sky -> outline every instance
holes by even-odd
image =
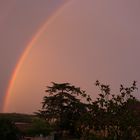
[[[40,1],[34,0],[26,1],[18,0],[0,0],[0,58],[1,56],[0,63],[1,68],[0,73],[1,78],[0,81],[0,86],[1,94],[0,92],[1,110],[5,112],[10,112],[31,113],[40,109],[42,99],[46,94],[45,92],[46,86],[51,85],[51,82],[69,82],[85,90],[95,99],[99,93],[94,84],[97,79],[106,84],[106,83],[111,85],[113,92],[118,93],[120,84],[128,86],[135,80],[138,81],[138,88],[140,79],[139,73],[140,69],[139,61],[140,57],[139,53],[140,51],[140,31],[139,24],[140,26],[139,8],[140,2],[136,0],[133,1],[129,0],[119,0],[115,1],[109,0],[104,1],[94,0],[70,0],[66,1],[62,0],[57,0],[47,1],[41,0]],[[140,98],[138,91],[134,95]]]
[[[51,15],[52,13],[56,11],[59,6],[63,5],[64,1],[65,0],[52,0],[54,1],[46,0],[40,0],[42,1],[34,0],[0,0],[0,58],[1,56],[0,65],[0,91],[1,89],[0,96],[0,108],[2,108],[2,104],[4,103],[4,99],[8,85],[9,85],[9,81],[11,78],[13,71],[14,70],[19,59],[27,45],[36,33],[38,30]]]

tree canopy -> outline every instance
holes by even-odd
[[[80,128],[78,128],[78,123],[80,116],[87,113],[87,108],[88,104],[91,100],[90,96],[85,93],[86,92],[82,90],[78,87],[73,86],[68,83],[56,84],[58,83],[52,83],[53,85],[47,88],[46,92],[49,94],[43,98],[42,106],[42,110],[39,110],[38,115],[46,119],[50,124],[54,126],[55,130],[61,132],[65,130],[74,135],[80,135]],[[81,99],[84,98],[87,103],[85,103],[81,102]]]
[[[54,131],[58,132],[62,135],[65,132],[76,137],[82,138],[85,140],[95,139],[123,140],[135,140],[140,139],[140,113],[139,108],[140,110],[140,104],[139,100],[134,97],[133,94],[134,91],[137,90],[136,81],[134,81],[130,87],[125,87],[122,85],[120,85],[120,94],[111,94],[111,90],[109,85],[102,84],[98,81],[94,84],[99,88],[100,92],[98,98],[93,101],[89,95],[78,87],[76,87],[68,83],[52,83],[52,86],[48,86],[46,91],[47,95],[43,97],[42,108],[37,113],[38,116],[44,118],[52,127]]]

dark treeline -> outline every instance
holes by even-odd
[[[22,114],[16,113],[15,113],[0,113],[0,119],[5,119],[9,120],[13,122],[27,122],[25,123],[30,122],[31,122],[34,116],[35,118],[35,115]]]
[[[76,87],[68,83],[61,83],[63,84],[56,83],[52,83],[52,86],[47,87],[46,91],[47,95],[43,98],[42,107],[36,114],[40,117],[46,120],[46,121],[50,126],[55,133],[56,131],[57,139],[66,139],[66,137],[73,137],[78,139],[89,140],[136,140],[140,139],[140,102],[133,96],[133,92],[138,89],[137,88],[135,80],[132,85],[129,87],[120,86],[120,93],[115,95],[111,93],[110,86],[102,84],[97,80],[95,84],[99,89],[100,93],[97,99],[93,101],[89,95],[78,87]]]
[[[46,96],[43,97],[42,108],[35,113],[34,115],[30,115],[13,113],[0,114],[0,139],[5,140],[20,140],[22,136],[29,136],[33,137],[41,134],[45,136],[52,134],[55,136],[55,140],[109,140],[140,140],[140,101],[132,95],[137,89],[135,80],[130,87],[125,87],[122,85],[120,85],[120,90],[119,94],[112,94],[111,91],[110,86],[102,84],[97,80],[95,84],[99,89],[99,93],[97,99],[93,100],[87,92],[83,90],[79,87],[74,86],[69,83],[52,83],[52,85],[47,87],[46,92]]]

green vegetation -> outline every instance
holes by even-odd
[[[94,102],[87,93],[79,88],[67,83],[57,84],[59,83],[52,83],[53,85],[47,88],[46,92],[49,94],[43,98],[42,107],[36,114],[43,119],[51,126],[52,130],[56,132],[57,138],[61,139],[67,136],[69,137],[72,136],[79,139],[88,140],[136,140],[140,139],[140,102],[131,94],[137,89],[135,80],[131,86],[125,88],[122,84],[120,87],[120,93],[115,95],[111,94],[110,90],[110,86],[102,84],[98,81],[94,84],[98,87],[101,92],[98,97]]]
[[[25,135],[32,136],[40,136],[41,133],[43,136],[46,136],[50,134],[51,130],[51,129],[48,123],[44,120],[36,117],[36,118],[33,119],[31,123],[31,127],[27,128],[25,132],[27,134]]]
[[[19,131],[15,125],[15,124],[8,120],[4,118],[0,118],[0,139],[3,140],[19,140],[20,136],[20,132]]]
[[[135,80],[130,87],[124,87],[122,84],[120,87],[120,94],[111,94],[111,90],[109,85],[102,84],[97,80],[95,84],[99,89],[100,93],[97,99],[93,101],[89,95],[78,87],[76,87],[68,83],[61,83],[63,84],[56,83],[52,83],[52,86],[47,87],[46,91],[47,95],[43,97],[42,107],[39,111],[35,113],[37,115],[31,115],[12,113],[0,113],[0,138],[3,140],[19,140],[21,136],[39,136],[41,133],[44,137],[48,135],[53,132],[55,136],[55,140],[140,140],[140,101],[133,96],[133,92],[138,89],[137,88]]]
[[[69,135],[72,135],[76,137],[80,137],[82,132],[82,129],[84,129],[84,126],[81,130],[81,126],[79,124],[79,118],[84,115],[87,116],[87,114],[88,104],[86,104],[80,101],[80,98],[84,98],[88,103],[91,101],[90,96],[87,96],[84,91],[81,90],[81,89],[71,85],[68,83],[59,84],[53,83],[53,87],[47,87],[49,88],[45,91],[48,92],[50,96],[46,96],[44,97],[42,110],[38,110],[40,111],[36,114],[40,117],[43,118],[48,121],[49,124],[53,127],[55,131],[59,132],[59,138],[62,134],[62,132],[69,132]]]
[[[17,140],[21,137],[19,136],[40,136],[38,135],[43,134],[44,136],[48,135],[50,131],[50,127],[48,125],[44,120],[39,118],[34,115],[23,114],[13,113],[0,113],[0,138],[3,140]]]

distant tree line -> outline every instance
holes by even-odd
[[[70,137],[73,137],[78,139],[89,140],[140,140],[140,104],[139,100],[134,97],[133,94],[134,91],[137,90],[136,81],[129,87],[125,87],[122,85],[120,85],[120,94],[111,94],[110,86],[102,84],[98,81],[94,84],[99,88],[100,92],[98,97],[94,102],[91,98],[87,93],[80,88],[72,85],[68,83],[52,83],[52,86],[48,86],[46,91],[47,95],[43,97],[42,108],[36,113],[39,117],[43,118],[50,127],[52,131],[56,134],[56,138],[59,139]]]
[[[41,134],[45,135],[43,136],[49,135],[50,131],[50,127],[46,122],[45,120],[39,118],[35,115],[22,114],[16,113],[0,113],[0,140],[21,140],[22,137],[27,136],[32,136],[30,137],[39,136]]]

